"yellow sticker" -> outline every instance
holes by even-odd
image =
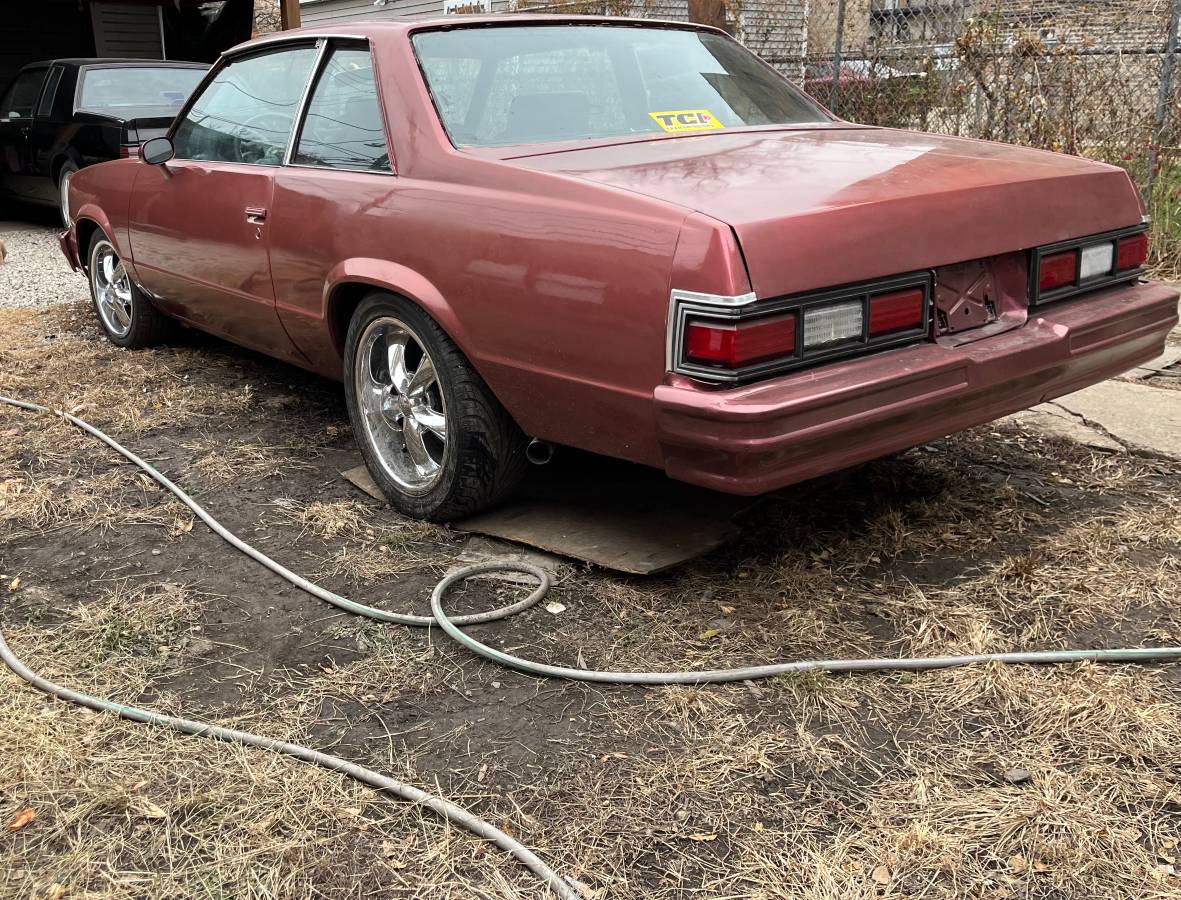
[[[705,130],[712,130],[723,129],[725,126],[707,110],[703,109],[650,112],[649,114],[666,133],[681,133]]]

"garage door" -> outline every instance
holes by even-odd
[[[161,13],[159,5],[133,2],[94,2],[91,6],[95,40],[96,55],[100,57],[128,57],[158,59],[165,58]]]

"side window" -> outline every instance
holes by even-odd
[[[296,164],[355,170],[390,171],[390,162],[371,56],[368,48],[336,47],[331,52],[312,92],[294,160]]]
[[[0,119],[22,119],[31,117],[47,72],[45,67],[21,72],[9,88],[0,104]]]
[[[55,96],[63,74],[63,66],[53,66],[50,71],[38,103],[36,113],[36,117],[46,117],[52,114]]]
[[[278,166],[284,158],[298,104],[317,53],[314,45],[273,51],[234,61],[221,69],[196,100],[177,128],[174,137],[176,158]]]

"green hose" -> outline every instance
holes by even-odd
[[[1181,647],[1013,652],[910,658],[885,658],[797,661],[719,670],[652,673],[599,671],[550,665],[517,657],[484,644],[464,632],[460,626],[500,620],[530,608],[544,597],[552,584],[548,573],[534,565],[517,562],[489,562],[451,572],[437,584],[431,595],[432,617],[393,613],[353,601],[313,583],[276,562],[228,530],[189,495],[150,464],[94,426],[66,412],[0,395],[0,402],[35,413],[52,414],[62,418],[108,445],[173,494],[213,531],[237,549],[298,588],[347,612],[384,622],[417,627],[439,626],[452,639],[481,657],[532,676],[628,685],[704,684],[749,680],[811,670],[834,672],[935,669],[985,662],[1017,663],[1136,662],[1181,659]],[[452,822],[510,852],[563,900],[579,900],[579,892],[521,843],[458,806],[354,763],[302,746],[200,722],[167,716],[79,693],[39,677],[12,653],[0,632],[0,658],[18,676],[49,695],[99,711],[109,711],[128,719],[189,734],[263,748],[336,771],[373,787],[427,807]],[[442,604],[449,589],[464,579],[495,571],[524,572],[538,579],[538,587],[521,601],[482,613],[455,617],[447,615]]]

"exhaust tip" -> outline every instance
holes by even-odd
[[[526,448],[525,453],[527,460],[531,463],[539,466],[548,464],[552,459],[554,455],[555,449],[554,445],[548,442],[534,439],[529,442]]]

